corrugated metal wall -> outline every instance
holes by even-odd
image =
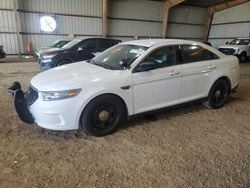
[[[109,18],[109,27],[108,32],[110,36],[120,36],[120,38],[129,39],[136,37],[140,38],[161,37],[162,27],[162,2],[151,1],[139,0],[113,0],[109,5],[109,12],[108,16]]]
[[[46,46],[52,43],[56,40],[70,38],[70,36],[99,36],[102,34],[102,30],[101,17],[102,11],[101,7],[102,5],[100,0],[22,0],[23,2],[20,7],[21,11],[20,15],[21,19],[21,25],[24,45],[28,43],[28,42],[32,42],[34,49],[36,49],[42,46]],[[51,15],[55,17],[57,24],[57,30],[50,35],[44,34],[40,29],[40,17],[44,15]]]
[[[13,9],[14,7],[14,1],[12,0],[0,0],[0,8],[7,9]]]
[[[18,53],[18,49],[17,34],[16,35],[17,29],[15,19],[15,12],[13,11],[14,7],[14,1],[12,0],[0,0],[0,9],[1,7],[0,14],[0,45],[3,45],[5,51],[9,53],[10,54],[14,54]]]
[[[113,0],[109,7],[109,29],[108,33],[112,36],[119,36],[124,35],[124,37],[128,39],[136,37],[141,38],[154,38],[161,37],[162,31],[163,2],[150,1],[140,0]],[[168,38],[178,38],[199,40],[203,40],[202,38],[204,35],[204,27],[206,19],[207,12],[205,8],[196,7],[192,6],[178,5],[180,6],[173,7],[170,11],[169,15]]]
[[[83,15],[92,16],[99,16],[99,18],[102,14],[101,10],[102,4],[100,0],[21,0],[24,1],[20,4],[22,4],[19,8],[30,11],[45,12],[49,12],[65,14]]]
[[[205,24],[206,20],[207,13],[207,9],[205,8],[196,7],[192,6],[185,6],[181,5],[179,6],[173,7],[170,11],[169,19],[168,32],[168,37],[175,38],[191,39],[196,40],[202,41],[203,40]]]
[[[10,54],[18,54],[17,33],[14,10],[14,1],[19,1],[18,14],[20,19],[21,27],[20,31],[23,48],[27,45],[28,42],[32,42],[34,50],[42,46],[47,46],[56,40],[68,38],[73,35],[77,37],[88,36],[102,36],[102,0],[0,0],[0,43],[4,45],[5,50]],[[124,40],[130,40],[134,38],[157,38],[161,37],[162,29],[162,25],[163,3],[159,1],[143,0],[109,0],[108,13],[108,36]],[[169,17],[168,38],[179,38],[201,40],[203,35],[206,13],[206,9],[197,7],[180,5],[171,9]],[[51,34],[46,34],[40,31],[40,17],[43,15],[52,15],[57,20],[57,30]]]
[[[231,40],[236,37],[249,37],[250,35],[250,2],[243,4],[232,8],[221,11],[215,14],[213,20],[210,32],[209,39],[213,46],[218,47],[218,46],[226,43],[226,42]]]

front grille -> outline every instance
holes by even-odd
[[[234,49],[226,48],[219,48],[219,52],[220,51],[225,54],[228,55],[234,54],[235,52],[235,50]]]
[[[32,105],[38,98],[38,93],[36,89],[35,89],[31,86],[30,86],[26,94],[26,98],[29,105]]]

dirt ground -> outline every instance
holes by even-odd
[[[44,130],[34,125],[27,125],[21,122],[14,111],[11,97],[5,90],[13,81],[18,80],[27,88],[30,80],[39,71],[35,62],[26,63],[0,63],[0,187],[106,187],[212,187],[250,187],[250,63],[241,64],[241,84],[237,92],[231,96],[227,104],[223,108],[216,110],[207,109],[199,104],[164,112],[153,117],[142,117],[126,123],[114,134],[101,138],[89,137],[78,131],[64,132],[57,132]]]

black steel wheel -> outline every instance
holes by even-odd
[[[212,87],[211,89],[207,100],[204,104],[206,106],[213,109],[219,108],[223,106],[226,101],[227,98],[229,94],[230,88],[230,86],[227,80],[223,79],[219,79],[221,80],[216,81]]]
[[[93,100],[87,105],[82,114],[81,119],[81,124],[84,131],[89,134],[95,136],[103,136],[111,133],[117,129],[119,125],[123,118],[124,112],[123,104],[120,100],[120,99],[111,95],[102,95]]]
[[[246,52],[242,52],[239,56],[239,59],[241,63],[246,62],[247,58],[247,56]]]
[[[92,115],[93,126],[97,129],[104,130],[111,126],[114,122],[117,116],[116,108],[110,103],[103,103],[96,107]]]

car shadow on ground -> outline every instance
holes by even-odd
[[[201,103],[197,103],[195,104],[191,104],[176,108],[167,109],[163,109],[158,112],[141,116],[136,117],[122,124],[118,130],[119,132],[119,129],[127,129],[128,127],[132,127],[142,123],[148,122],[152,122],[160,120],[167,120],[171,118],[172,117],[181,116],[185,114],[192,114],[199,111],[206,109]]]

